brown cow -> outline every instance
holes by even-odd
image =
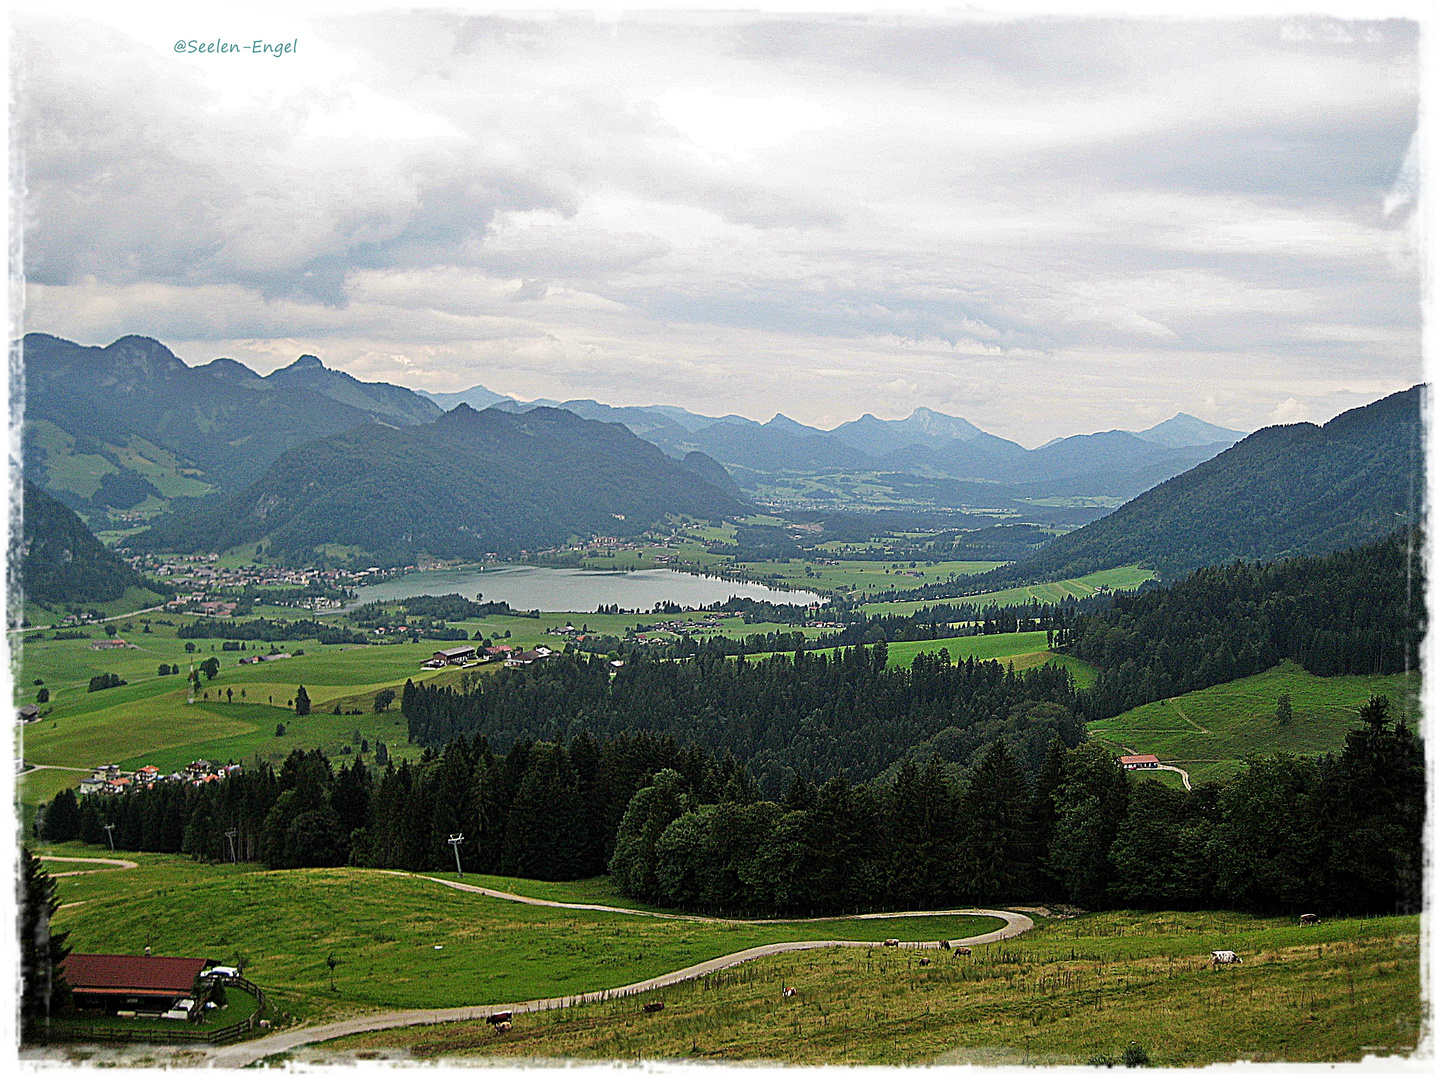
[[[919,966],[926,966],[930,964],[931,960],[927,958],[921,958],[919,961]]]
[[[487,1023],[497,1026],[502,1023],[509,1023],[512,1019],[512,1011],[503,1011],[488,1015],[486,1019]]]
[[[652,1001],[644,1004],[643,1009],[645,1013],[657,1013],[665,1008],[663,1001]]]
[[[962,946],[955,947],[953,954],[956,957],[967,956],[971,955],[971,949],[967,946]]]
[[[947,940],[942,940],[938,942],[938,947],[943,950],[947,950],[951,948],[951,943]]]
[[[887,939],[882,943],[886,947],[898,947],[900,943],[898,939],[890,938],[892,939]]]
[[[1309,913],[1300,915],[1300,924],[1303,926],[1312,926],[1317,924],[1320,920],[1318,914]]]
[[[512,1022],[508,1020],[498,1022],[494,1025],[494,1029],[497,1034],[502,1034],[510,1031],[512,1027]]]
[[[787,999],[795,996],[797,992],[796,988],[787,986],[782,988],[782,996]]]

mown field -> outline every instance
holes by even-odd
[[[1120,1064],[1134,1046],[1155,1066],[1192,1066],[1231,1061],[1347,1061],[1369,1054],[1407,1054],[1417,1045],[1422,1019],[1418,917],[1337,920],[1302,930],[1293,919],[1267,919],[1220,912],[1166,913],[1100,912],[1064,920],[1045,920],[1030,934],[956,958],[910,949],[829,949],[762,960],[651,996],[664,999],[665,1011],[647,1016],[632,999],[515,1017],[514,1030],[499,1036],[482,1022],[398,1029],[350,1037],[295,1055],[302,1060],[347,1060],[400,1053],[420,1060],[541,1058],[778,1062],[788,1064]],[[1231,947],[1244,958],[1238,967],[1212,968],[1208,952]],[[783,986],[796,987],[795,997],[783,998]]]
[[[958,938],[998,929],[1001,920],[981,916],[746,924],[696,922],[532,906],[462,892],[411,874],[348,868],[276,871],[198,864],[179,857],[124,853],[142,868],[58,879],[61,908],[54,920],[78,952],[139,952],[147,940],[162,955],[204,956],[218,962],[245,957],[248,976],[274,998],[277,1009],[309,1019],[387,1008],[428,1008],[516,1001],[609,988],[658,975],[710,958],[776,941]],[[44,851],[106,856],[104,850],[71,843]],[[332,993],[327,956],[338,958]]]
[[[1155,753],[1164,763],[1186,768],[1194,781],[1225,778],[1240,770],[1247,755],[1275,753],[1317,754],[1338,749],[1356,722],[1359,709],[1374,694],[1386,694],[1397,709],[1418,723],[1419,675],[1316,677],[1289,661],[1266,672],[1134,709],[1113,718],[1092,722],[1089,735],[1121,752]],[[1286,726],[1275,721],[1278,697],[1290,693],[1294,719]]]
[[[981,607],[992,605],[1003,607],[1020,605],[1035,601],[1054,604],[1069,599],[1081,599],[1094,595],[1103,587],[1118,591],[1131,590],[1155,576],[1154,571],[1135,566],[1125,566],[1066,580],[1013,588],[958,598],[953,602],[971,604]],[[925,607],[946,602],[941,600],[928,600],[865,604],[862,609],[868,614],[908,614]]]

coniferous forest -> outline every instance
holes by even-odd
[[[196,787],[165,785],[123,796],[76,798],[67,790],[47,807],[42,830],[47,839],[105,843],[104,824],[113,824],[118,849],[188,853],[211,861],[232,858],[225,833],[235,831],[235,857],[281,867],[356,865],[436,872],[454,868],[447,836],[464,833],[461,857],[467,870],[546,879],[579,879],[609,870],[621,891],[638,900],[721,913],[806,915],[1008,901],[1023,897],[1098,906],[1366,913],[1419,910],[1423,869],[1424,761],[1420,739],[1377,697],[1367,706],[1341,752],[1315,759],[1280,756],[1254,761],[1234,779],[1185,792],[1125,773],[1107,749],[1088,741],[1072,749],[1054,739],[1037,774],[1029,777],[999,739],[989,745],[963,785],[952,784],[939,764],[904,763],[890,784],[853,784],[837,777],[817,786],[797,778],[779,800],[764,800],[742,765],[647,734],[598,743],[585,733],[560,742],[519,741],[506,756],[495,756],[484,737],[457,739],[419,764],[370,769],[358,758],[337,771],[320,753],[295,751],[277,772],[266,765],[224,782]]]

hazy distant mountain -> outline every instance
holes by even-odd
[[[1370,542],[1419,521],[1425,487],[1420,386],[1337,416],[1321,428],[1309,423],[1264,428],[1198,466],[1149,490],[1102,519],[1057,539],[1034,555],[977,580],[985,587],[1069,577],[1138,561],[1173,579],[1199,567],[1241,559],[1274,559],[1300,554],[1321,554]]]
[[[371,424],[290,450],[259,480],[219,507],[164,521],[131,542],[149,550],[220,550],[265,539],[273,552],[301,561],[314,559],[317,548],[335,544],[358,551],[360,558],[391,564],[410,562],[423,554],[439,558],[479,558],[490,552],[510,554],[564,543],[571,535],[634,535],[672,514],[714,519],[748,512],[746,504],[696,473],[704,464],[681,465],[619,425],[588,421],[564,410],[542,407],[516,415],[494,407],[480,412],[462,404],[432,423],[398,430]]]
[[[478,410],[482,410],[494,404],[514,400],[494,392],[481,385],[478,384],[460,392],[435,393],[425,390],[415,391],[434,402],[447,412],[457,405],[464,404]]]
[[[907,419],[899,421],[881,421],[868,412],[856,420],[845,423],[831,430],[830,434],[840,441],[873,457],[880,458],[899,450],[914,446],[938,450],[956,441],[969,442],[982,437],[994,438],[966,420],[940,413],[922,407],[914,410]]]
[[[1133,433],[1143,440],[1175,448],[1215,444],[1232,445],[1245,437],[1245,433],[1214,425],[1183,412],[1146,430]]]
[[[263,381],[274,386],[311,390],[333,400],[362,410],[376,418],[406,425],[431,422],[444,411],[439,405],[414,391],[386,383],[365,383],[346,373],[326,368],[318,357],[308,354],[300,356],[293,364],[270,373]]]

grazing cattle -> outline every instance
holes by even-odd
[[[953,955],[956,957],[967,956],[971,955],[971,949],[967,946],[959,946],[954,949]]]
[[[919,966],[926,966],[930,964],[931,960],[927,958],[921,958],[919,961]]]
[[[1318,914],[1309,913],[1300,915],[1300,924],[1303,926],[1312,926],[1318,924],[1319,920]]]
[[[494,1025],[494,1029],[497,1034],[505,1033],[510,1031],[512,1027],[512,1022],[508,1020],[498,1022]]]
[[[1240,957],[1232,950],[1216,950],[1212,952],[1212,963],[1216,965],[1229,964],[1239,964],[1242,962]]]
[[[512,1011],[504,1011],[489,1015],[486,1019],[487,1023],[497,1026],[502,1023],[510,1023],[512,1019]]]
[[[947,950],[951,948],[951,943],[947,940],[942,940],[938,942],[938,947],[942,950]]]
[[[782,996],[787,999],[795,996],[797,992],[796,988],[787,986],[782,988]]]
[[[644,1004],[643,1009],[645,1013],[657,1013],[665,1008],[663,1001],[652,1001]]]
[[[886,947],[898,947],[900,943],[898,939],[890,938],[892,939],[886,939],[883,944]]]

